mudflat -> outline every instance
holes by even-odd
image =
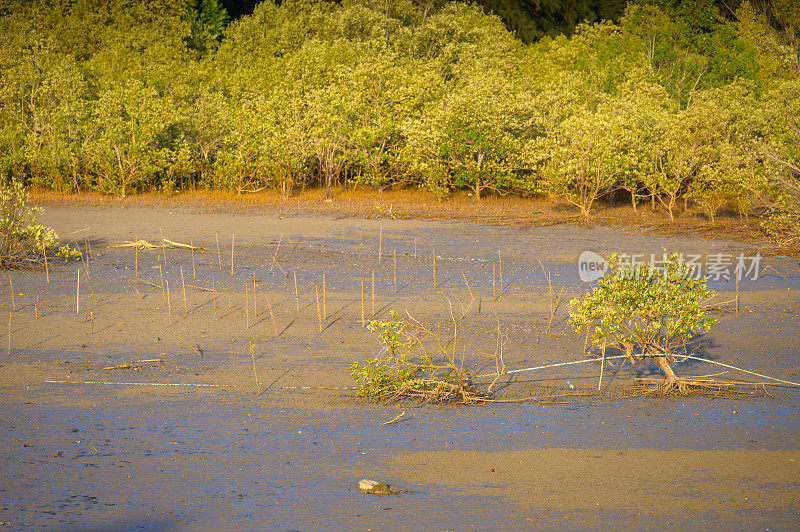
[[[722,272],[708,283],[719,294],[711,301],[718,323],[696,348],[698,356],[795,383],[800,379],[800,264],[795,257],[758,257],[758,278],[749,274],[736,286],[731,275],[738,256],[751,263],[757,252],[748,244],[732,240],[657,235],[632,229],[562,225],[522,229],[456,221],[341,218],[313,214],[217,213],[187,207],[53,206],[40,220],[83,253],[83,260],[52,263],[50,271],[14,271],[2,276],[2,311],[8,318],[9,342],[0,353],[0,522],[9,530],[351,529],[628,528],[795,528],[800,520],[800,393],[790,385],[770,386],[735,396],[705,397],[594,396],[547,403],[528,401],[461,405],[379,404],[354,398],[349,365],[373,357],[381,345],[361,323],[392,310],[447,328],[452,314],[465,315],[459,341],[466,358],[494,353],[498,325],[510,339],[503,348],[507,368],[520,369],[583,359],[583,343],[566,324],[566,303],[589,289],[577,272],[580,252],[660,255],[666,250],[699,256]],[[544,387],[550,391],[597,390],[600,364],[595,363],[516,373],[499,382],[497,399],[517,401]],[[637,377],[659,376],[656,366],[606,365],[603,389],[626,389]],[[765,380],[689,359],[675,367],[678,374]],[[359,493],[356,483],[366,477],[411,490],[381,497]],[[141,239],[157,245],[164,239],[201,248],[137,249],[123,244]],[[545,271],[561,297],[551,318],[551,298]],[[382,425],[404,411],[398,422]]]

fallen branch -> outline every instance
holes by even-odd
[[[186,284],[186,287],[192,288],[203,291],[210,292],[214,292],[214,290],[212,289],[207,288],[195,285]]]
[[[498,399],[485,399],[486,402],[497,403],[502,403],[523,402],[531,400],[535,400],[541,402],[551,402],[553,399],[561,397],[589,397],[599,395],[599,392],[591,391],[587,391],[585,392],[575,392],[560,394],[554,394],[543,396],[530,396],[522,398]]]
[[[748,370],[731,365],[703,358],[685,355],[680,359],[689,359],[712,364],[749,374],[775,381],[779,383],[800,387],[800,383],[780,379]],[[600,358],[588,358],[582,360],[551,364],[513,370],[509,370],[502,374],[510,374],[565,366],[600,361]],[[627,358],[627,355],[614,355],[616,356],[605,357],[606,360],[615,359]],[[496,377],[497,373],[492,373],[476,376],[476,378]],[[664,355],[642,354],[641,357],[649,357],[662,356]]]
[[[131,281],[137,282],[149,285],[159,289],[163,288],[161,286],[148,281],[141,279],[137,277],[130,278]]]
[[[754,375],[759,377],[768,379],[780,383],[800,387],[800,383],[793,382],[780,379],[741,368],[731,365],[706,359],[686,355],[688,356],[682,357],[685,358],[713,364],[731,369],[745,373]]]
[[[134,241],[123,241],[123,242],[110,245],[110,247],[119,248],[131,248],[147,250],[160,249],[179,248],[190,249],[196,251],[209,251],[205,248],[199,247],[187,244],[175,242],[164,238],[162,238],[162,244],[154,244],[142,239]]]
[[[189,249],[195,251],[209,251],[205,248],[191,245],[172,241],[162,238],[163,242],[171,247],[176,248],[182,248]]]
[[[136,364],[151,363],[163,363],[162,359],[140,359],[142,360],[137,360],[126,362],[117,365],[101,368],[104,370],[129,369],[140,367]]]
[[[389,425],[398,421],[405,416],[405,411],[402,411],[400,414],[391,420],[380,424],[383,426]]]
[[[546,369],[593,362],[600,361],[600,358],[588,358],[582,360],[551,364],[519,369],[513,370],[508,370],[501,374],[509,374]],[[605,357],[605,360],[627,358],[627,355],[616,355],[618,356]],[[490,373],[488,374],[479,375],[475,378],[480,378],[493,377],[497,376],[497,373]]]

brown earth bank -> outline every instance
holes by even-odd
[[[48,190],[34,191],[31,198],[40,205],[123,206],[169,207],[228,214],[254,212],[288,214],[316,214],[373,219],[377,218],[435,220],[457,220],[524,228],[569,224],[585,227],[601,226],[629,228],[661,235],[682,235],[709,238],[718,237],[746,242],[770,254],[800,254],[800,247],[780,247],[764,233],[758,216],[741,217],[734,209],[722,209],[713,223],[693,202],[675,206],[675,218],[671,220],[658,203],[642,203],[635,210],[626,202],[600,197],[588,218],[581,215],[579,209],[568,202],[542,196],[524,197],[516,195],[487,195],[478,200],[465,191],[455,191],[444,200],[420,189],[394,189],[381,191],[361,188],[339,188],[327,200],[323,190],[299,191],[289,198],[283,198],[277,191],[269,190],[241,195],[222,191],[183,191],[171,194],[145,193],[124,198],[91,192],[64,195]]]
[[[50,271],[16,271],[2,276],[2,313],[8,316],[9,342],[0,355],[0,520],[7,529],[82,530],[268,529],[667,528],[794,528],[800,516],[797,466],[800,394],[792,386],[773,386],[720,397],[649,397],[624,395],[637,377],[659,376],[656,366],[606,366],[601,396],[567,398],[564,403],[491,403],[469,408],[455,405],[377,404],[353,397],[349,367],[378,353],[377,336],[363,329],[362,320],[397,310],[448,330],[452,312],[464,316],[458,348],[469,359],[495,352],[497,323],[510,339],[504,348],[507,368],[521,369],[583,358],[583,342],[566,325],[566,302],[586,290],[576,267],[581,251],[651,255],[671,250],[702,257],[701,262],[754,256],[758,247],[750,241],[656,233],[635,227],[556,225],[517,227],[463,220],[415,220],[377,210],[376,218],[258,209],[168,203],[145,205],[48,205],[42,221],[83,252],[83,260],[50,264]],[[790,256],[769,256],[760,260],[758,279],[747,276],[738,286],[723,276],[709,283],[719,293],[709,304],[719,324],[694,347],[696,355],[796,383],[800,353],[800,263]],[[599,362],[517,374],[500,381],[496,399],[522,399],[543,390],[554,396],[598,389]],[[675,367],[680,376],[727,372],[720,378],[763,379],[689,359]],[[412,491],[390,496],[361,495],[355,486],[360,478],[374,478]],[[163,238],[207,249],[136,249],[119,245],[142,238],[157,245]],[[549,272],[560,300],[553,302],[544,272]]]

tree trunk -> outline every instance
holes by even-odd
[[[476,199],[479,200],[481,199],[480,191],[481,193],[481,170],[482,164],[484,160],[485,154],[482,149],[478,151],[477,160],[477,170],[475,192],[476,190]]]
[[[672,196],[670,196],[670,201],[667,203],[662,202],[665,206],[667,209],[670,219],[670,221],[674,221],[674,216],[673,209],[676,201],[676,197]]]
[[[332,174],[332,170],[326,170],[325,181],[325,198],[328,199],[330,198],[331,194],[333,176]]]
[[[662,356],[656,356],[655,358],[660,368],[664,374],[666,379],[667,383],[675,383],[678,379],[676,375],[672,369],[668,361],[666,356],[660,355]]]

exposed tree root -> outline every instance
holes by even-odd
[[[407,401],[428,404],[455,403],[467,405],[478,405],[492,403],[522,403],[529,402],[541,404],[573,404],[596,400],[608,400],[650,397],[679,396],[732,397],[745,395],[758,397],[762,396],[775,397],[766,389],[772,383],[731,381],[721,380],[706,377],[688,378],[679,377],[670,383],[665,378],[637,378],[634,384],[607,388],[598,391],[595,387],[570,390],[557,386],[535,385],[526,388],[519,396],[495,393],[469,385],[461,385],[439,381],[431,381],[424,383],[429,386],[424,390],[416,386],[374,398],[385,404]]]
[[[488,395],[476,389],[468,382],[458,384],[439,380],[433,379],[429,380],[417,380],[400,390],[379,396],[386,404],[403,399],[416,399],[426,403],[444,403],[457,402],[468,405],[481,404],[487,401]]]
[[[679,395],[684,396],[693,395],[714,396],[737,395],[748,393],[753,393],[770,395],[765,388],[772,383],[732,381],[700,377],[677,377],[673,379],[641,378],[636,380],[641,386],[642,395],[651,396]]]

